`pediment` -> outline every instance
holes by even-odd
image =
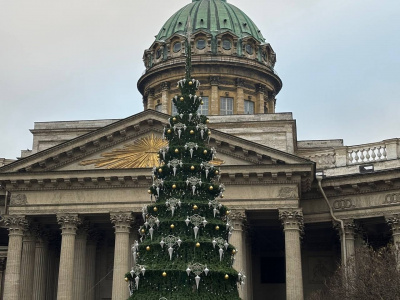
[[[105,169],[146,168],[157,165],[157,151],[167,142],[162,137],[163,128],[170,116],[151,110],[146,111],[116,122],[71,140],[12,163],[0,168],[0,173],[62,171]],[[213,129],[209,144],[217,149],[217,159],[215,163],[230,166],[240,166],[286,164],[306,164],[312,167],[313,163],[308,160],[237,137]]]

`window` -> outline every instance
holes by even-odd
[[[245,100],[244,103],[244,113],[247,114],[254,114],[254,102],[247,100]]]
[[[159,112],[162,112],[162,104],[159,104],[155,106],[155,110]]]
[[[252,45],[248,44],[246,44],[245,49],[248,54],[251,55],[253,54],[253,49]]]
[[[176,105],[172,102],[171,103],[171,115],[177,115],[178,113]]]
[[[198,39],[197,42],[197,49],[201,50],[205,48],[206,44],[206,41],[203,39]]]
[[[176,53],[180,51],[181,49],[181,42],[177,42],[173,44],[173,51]]]
[[[224,39],[222,43],[222,46],[224,50],[230,50],[231,48],[231,41],[227,39]]]
[[[203,104],[199,106],[199,108],[197,112],[199,114],[204,115],[208,115],[208,106],[209,98],[207,97],[202,97]]]
[[[159,49],[161,48],[157,49],[156,54],[156,59],[159,59],[161,56],[161,49]]]
[[[220,115],[232,115],[233,113],[233,98],[221,97],[220,102]]]

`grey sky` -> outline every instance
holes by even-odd
[[[142,110],[141,97],[136,88],[136,83],[144,69],[142,61],[143,50],[150,46],[163,23],[177,10],[191,0],[161,0],[145,1],[131,0],[72,0],[68,1],[50,0],[0,0],[0,157],[15,158],[21,149],[32,148],[32,139],[29,130],[35,121],[125,118]],[[283,81],[283,88],[278,97],[277,112],[292,112],[297,121],[298,139],[320,139],[343,138],[347,145],[366,143],[400,136],[399,98],[400,64],[399,48],[400,44],[400,0],[227,0],[241,9],[254,21],[277,54],[276,69]]]

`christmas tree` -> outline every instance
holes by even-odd
[[[219,168],[212,163],[216,153],[215,149],[208,146],[211,132],[208,127],[209,119],[205,116],[197,113],[199,107],[202,103],[202,99],[196,95],[200,83],[191,77],[190,29],[186,41],[186,77],[177,83],[182,95],[176,95],[172,100],[176,107],[178,113],[170,118],[164,130],[164,138],[168,140],[168,145],[159,151],[160,166],[152,168],[153,183],[148,192],[155,201],[143,208],[144,225],[139,227],[140,243],[136,241],[132,248],[134,267],[124,278],[128,282],[131,295],[129,299],[160,299],[164,300],[187,299],[227,299],[232,300],[239,299],[237,285],[243,283],[245,276],[235,271],[232,267],[236,250],[229,242],[232,229],[229,219],[229,210],[217,200],[223,197],[224,185],[219,183]]]

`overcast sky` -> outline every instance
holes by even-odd
[[[106,119],[124,118],[143,110],[141,96],[135,86],[144,69],[142,59],[143,51],[153,43],[154,37],[167,19],[191,0],[146,0],[68,0],[0,0],[0,157],[14,158],[20,155],[20,149],[32,149],[31,129],[35,121]],[[367,143],[400,136],[400,111],[398,103],[400,99],[400,0],[227,0],[232,4],[240,8],[254,21],[277,54],[276,69],[283,82],[283,88],[277,97],[277,112],[292,112],[297,121],[298,139],[343,139],[346,145]]]

